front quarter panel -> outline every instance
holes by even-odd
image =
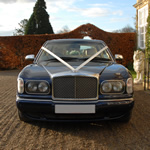
[[[50,84],[49,85],[51,89],[51,83],[52,83],[50,75],[49,75],[45,69],[41,66],[34,64],[32,64],[27,66],[19,73],[18,78],[22,78],[24,82],[24,86],[30,79],[30,81],[34,80],[37,81],[41,80],[39,81],[46,81]],[[50,98],[50,95],[46,95],[34,94],[30,95],[32,94],[27,94],[25,90],[24,89],[24,93],[22,94],[17,93],[19,97],[32,98]]]
[[[111,65],[106,67],[105,69],[101,74],[101,78],[102,80],[106,80],[115,79],[113,80],[122,79],[126,79],[130,77],[132,77],[132,76],[128,70],[128,69],[123,66],[119,64],[115,64],[115,63]]]
[[[20,72],[19,77],[27,79],[49,79],[50,78],[49,75],[43,67],[35,64],[32,64],[27,66]]]
[[[124,93],[118,94],[103,94],[100,92],[99,98],[125,98],[133,97],[133,93],[129,94],[127,93],[126,88],[126,83],[128,78],[132,78],[132,76],[130,72],[129,73],[128,69],[123,66],[119,64],[113,64],[111,65],[106,67],[104,71],[100,74],[100,87],[101,89],[101,85],[103,81],[108,80],[120,80],[124,81],[125,85],[125,89]]]

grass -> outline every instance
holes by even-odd
[[[136,72],[133,70],[128,70],[131,72],[133,79],[136,78]]]
[[[133,63],[129,63],[128,66],[126,66],[131,73],[134,80],[135,77],[136,79],[136,73],[133,68]]]

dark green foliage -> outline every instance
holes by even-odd
[[[32,34],[36,34],[36,21],[34,15],[34,14],[33,12],[29,20],[25,29],[25,35]]]
[[[133,62],[129,62],[126,67],[130,70],[134,70],[133,67]]]
[[[49,16],[47,12],[46,11],[46,4],[44,0],[37,0],[37,1],[34,8],[33,13],[30,18],[29,20],[29,24],[28,22],[25,34],[52,34],[54,33],[51,25],[49,21]]]

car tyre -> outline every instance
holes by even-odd
[[[31,120],[26,117],[23,112],[22,112],[18,110],[18,115],[20,120],[26,122],[30,122]]]

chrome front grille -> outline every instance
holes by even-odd
[[[64,76],[62,77],[57,77],[53,78],[53,98],[56,99],[74,99],[72,100],[76,99],[78,100],[91,99],[95,100],[96,99],[98,94],[97,93],[97,78],[93,77],[83,76]]]

